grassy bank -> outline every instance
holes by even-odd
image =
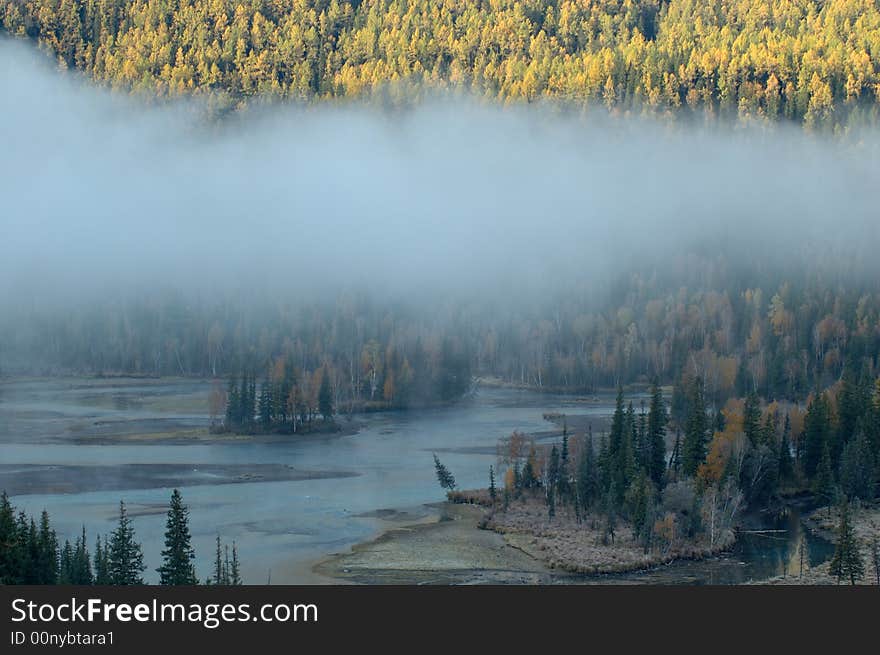
[[[609,532],[606,519],[594,513],[578,518],[571,507],[558,507],[556,515],[550,520],[543,498],[538,495],[523,494],[523,498],[511,501],[505,512],[498,504],[492,509],[486,489],[472,492],[459,492],[450,496],[452,502],[475,502],[485,507],[485,517],[480,526],[504,536],[506,543],[547,565],[551,569],[577,574],[604,574],[640,571],[682,560],[702,559],[728,550],[735,543],[735,534],[732,530],[722,534],[716,542],[711,544],[701,539],[676,538],[667,542],[651,544],[647,547],[635,536],[631,525],[619,519],[613,531]]]

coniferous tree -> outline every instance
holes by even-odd
[[[545,485],[549,500],[551,492],[555,495],[559,483],[560,465],[559,452],[555,444],[551,448],[549,459],[547,463]]]
[[[626,412],[624,402],[624,397],[622,387],[618,387],[614,414],[613,412],[611,427],[608,440],[609,472],[613,478],[620,472],[621,464],[626,458],[624,441],[627,437],[626,432]]]
[[[822,455],[813,485],[813,489],[817,495],[827,500],[831,499],[835,492],[835,481],[831,462],[830,447],[827,441],[824,446]]]
[[[271,428],[274,416],[273,407],[273,396],[269,380],[267,377],[261,385],[258,406],[258,411],[260,418],[261,427],[265,431]]]
[[[496,502],[497,492],[495,482],[494,468],[490,464],[489,471],[489,490],[490,502],[494,508]]]
[[[824,392],[810,402],[804,421],[804,445],[803,466],[805,475],[811,479],[815,477],[827,445],[830,457],[831,422],[830,409]]]
[[[592,429],[589,433],[582,449],[578,471],[577,481],[578,501],[579,505],[585,510],[589,510],[593,506],[599,495],[599,483],[597,466],[592,435]]]
[[[48,512],[44,509],[41,513],[39,530],[36,547],[37,552],[36,563],[36,584],[53,585],[58,582],[59,567],[58,554],[58,542],[55,531],[51,527]]]
[[[332,419],[333,415],[333,406],[332,393],[328,374],[325,367],[324,375],[322,375],[321,384],[319,388],[318,401],[318,408],[324,421],[328,421]]]
[[[165,547],[162,552],[163,564],[156,570],[160,575],[160,585],[196,585],[197,581],[193,563],[195,556],[191,543],[191,537],[188,522],[188,509],[182,502],[182,498],[178,490],[174,489],[172,494],[166,522]]]
[[[864,501],[870,501],[875,496],[875,478],[876,472],[874,458],[867,438],[864,433],[860,433],[855,439],[849,441],[844,447],[841,459],[839,480],[843,491],[849,499],[859,498]]]
[[[13,584],[17,583],[21,566],[18,556],[20,551],[19,544],[19,534],[16,522],[14,510],[5,491],[0,494],[0,584]]]
[[[536,460],[537,454],[534,446],[532,446],[529,453],[520,475],[520,484],[523,489],[530,489],[539,487],[540,485],[536,468]]]
[[[681,469],[681,463],[682,457],[681,452],[682,448],[681,433],[678,429],[669,461],[668,470],[671,475],[673,480],[678,480]]]
[[[665,481],[666,461],[666,430],[668,422],[668,418],[660,387],[656,380],[652,386],[650,403],[647,421],[647,438],[649,451],[648,464],[649,475],[657,488],[662,490]]]
[[[840,521],[838,531],[838,536],[834,554],[829,566],[829,572],[838,579],[838,584],[844,579],[848,579],[852,585],[864,577],[864,566],[859,547],[851,521],[849,504],[844,501],[840,508]]]
[[[751,391],[746,397],[743,413],[743,430],[750,444],[753,448],[758,446],[762,441],[761,434],[761,414],[760,399],[755,391]]]
[[[81,534],[72,545],[67,539],[60,555],[59,584],[89,585],[93,583],[91,565],[86,543],[85,527],[83,527]]]
[[[108,554],[107,549],[109,546],[105,539],[105,546],[102,548],[102,542],[99,535],[96,540],[93,566],[94,572],[94,584],[99,585],[108,585],[112,584],[109,567]]]
[[[694,476],[699,466],[705,461],[707,453],[708,431],[708,424],[706,412],[706,407],[703,394],[703,384],[701,379],[697,378],[693,383],[690,396],[684,440],[682,447],[682,469],[684,474],[688,476]]]
[[[107,549],[107,573],[110,584],[119,586],[144,584],[142,574],[146,567],[143,561],[142,547],[135,539],[135,535],[131,520],[128,516],[123,501],[120,501],[118,526],[111,535]]]
[[[229,569],[229,585],[242,585],[242,581],[240,573],[240,566],[237,551],[237,547],[235,541],[232,542],[232,557]]]
[[[563,428],[563,433],[559,464],[559,472],[557,484],[559,499],[561,503],[565,504],[568,500],[571,493],[571,483],[569,441],[568,435],[567,422],[565,422]]]
[[[441,488],[451,491],[455,489],[456,485],[455,479],[453,475],[446,466],[441,463],[438,457],[434,454],[435,473]]]
[[[230,376],[227,389],[227,398],[225,414],[225,426],[226,430],[235,430],[240,423],[240,410],[241,406],[238,387],[235,382],[235,378]]]
[[[219,534],[216,537],[216,546],[213,578],[209,578],[209,583],[217,585],[221,585],[228,584],[228,575],[224,567],[221,540]]]

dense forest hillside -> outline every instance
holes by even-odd
[[[185,93],[209,93],[220,109],[239,106],[253,96],[295,98],[360,96],[393,83],[468,90],[494,99],[532,101],[545,97],[604,104],[611,108],[657,111],[703,109],[710,113],[785,118],[812,126],[874,122],[880,97],[880,6],[876,0],[329,0],[1,0],[0,27],[11,34],[37,40],[65,66],[82,70],[110,86],[168,96]]]

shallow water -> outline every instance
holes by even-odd
[[[305,471],[348,471],[360,474],[354,477],[292,481],[180,486],[189,508],[199,575],[209,574],[215,535],[238,544],[246,583],[304,583],[320,581],[311,574],[311,563],[326,554],[343,551],[389,526],[377,516],[356,516],[386,508],[409,509],[419,515],[423,504],[440,501],[443,496],[434,476],[432,450],[438,450],[462,488],[485,486],[496,440],[514,430],[539,431],[553,427],[541,418],[544,412],[558,411],[601,418],[612,412],[613,397],[601,398],[599,402],[515,390],[481,389],[474,399],[455,407],[371,415],[357,419],[364,424],[358,434],[325,438],[295,438],[275,443],[88,445],[89,438],[106,439],[115,435],[180,431],[207,426],[209,381],[79,380],[7,381],[0,385],[0,464],[107,465],[107,475],[116,475],[115,465],[135,463],[193,464],[195,477],[199,464],[286,464]],[[89,535],[111,532],[119,499],[124,499],[134,518],[135,530],[144,547],[148,580],[155,580],[170,488],[16,496],[13,504],[31,513],[47,509],[61,537],[75,537],[84,524]],[[802,536],[797,518],[789,519],[785,533],[746,536],[731,556],[706,562],[676,564],[652,573],[629,576],[633,581],[729,583],[780,574]],[[814,561],[825,558],[824,542],[809,540]],[[486,452],[454,452],[456,448],[486,449]]]

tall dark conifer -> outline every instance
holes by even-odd
[[[188,522],[188,509],[182,502],[182,498],[178,490],[174,488],[166,521],[165,548],[162,552],[163,563],[158,569],[161,585],[193,585],[197,583],[193,562],[195,554],[191,544],[191,537]]]
[[[109,583],[116,586],[135,585],[144,585],[142,574],[146,567],[143,561],[142,547],[135,539],[135,535],[131,520],[128,516],[123,501],[120,501],[118,525],[111,535],[107,549],[107,564]]]

